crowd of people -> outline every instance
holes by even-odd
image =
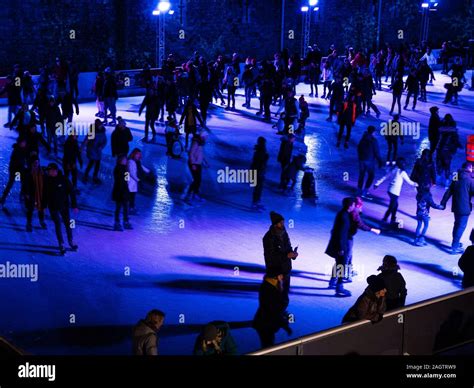
[[[140,78],[146,92],[137,115],[145,111],[144,143],[156,142],[156,124],[164,122],[168,157],[180,158],[183,150],[188,152],[187,163],[193,179],[183,199],[188,205],[201,200],[202,167],[208,165],[204,149],[209,130],[207,126],[211,104],[225,106],[225,110],[236,111],[236,91],[243,85],[245,99],[244,108],[250,109],[254,98],[258,96],[257,115],[272,124],[271,105],[278,105],[276,124],[281,141],[276,161],[281,165],[280,188],[284,193],[295,187],[298,170],[307,172],[304,136],[310,112],[309,105],[303,96],[297,98],[297,84],[304,78],[312,90],[308,97],[317,97],[322,83],[321,98],[329,100],[328,122],[336,115],[338,123],[336,147],[349,148],[353,126],[360,117],[369,115],[372,109],[379,119],[381,112],[372,99],[382,89],[383,76],[393,97],[390,112],[390,125],[400,123],[402,94],[407,91],[404,108],[416,109],[418,100],[426,102],[428,97],[427,86],[435,78],[432,70],[433,56],[431,48],[411,46],[398,49],[389,46],[373,53],[348,47],[342,54],[332,45],[325,54],[315,44],[304,59],[283,49],[270,60],[258,61],[250,56],[243,61],[236,52],[227,62],[221,54],[213,61],[207,61],[197,52],[186,62],[178,66],[173,55],[169,55],[162,68],[157,73],[145,65]],[[136,214],[136,194],[141,180],[153,181],[156,177],[142,162],[142,151],[138,148],[130,149],[133,135],[125,120],[117,114],[116,104],[121,86],[110,67],[98,73],[92,89],[96,97],[97,117],[89,127],[94,136],[80,140],[76,131],[58,133],[58,124],[74,123],[74,114],[78,115],[79,74],[72,61],[64,62],[58,58],[52,69],[44,67],[35,88],[30,73],[16,65],[4,89],[8,94],[8,122],[4,125],[17,133],[9,164],[9,178],[0,201],[3,206],[15,182],[21,182],[21,198],[26,210],[26,230],[31,233],[33,213],[37,210],[41,227],[46,229],[45,212],[47,208],[54,225],[60,253],[65,253],[61,222],[65,226],[68,242],[72,250],[77,250],[70,223],[70,208],[78,212],[78,173],[83,167],[83,153],[88,159],[82,178],[83,185],[89,184],[89,174],[93,169],[92,184],[102,184],[99,177],[103,150],[109,141],[115,163],[111,196],[116,205],[113,231],[133,230],[129,216]],[[341,210],[337,213],[326,253],[336,260],[328,288],[334,288],[337,296],[352,296],[344,286],[356,275],[352,263],[354,236],[359,229],[379,235],[382,230],[364,224],[360,215],[364,200],[372,199],[369,191],[388,181],[389,204],[381,224],[397,225],[397,209],[404,182],[417,188],[416,209],[417,226],[413,242],[414,246],[425,246],[431,207],[442,211],[451,197],[454,222],[451,254],[464,253],[460,266],[466,273],[467,284],[472,281],[472,249],[463,250],[460,241],[471,212],[471,198],[474,194],[473,165],[465,162],[454,178],[451,163],[457,150],[462,148],[454,118],[449,113],[440,118],[438,107],[432,106],[428,128],[430,147],[423,150],[410,175],[406,172],[408,161],[396,154],[404,139],[400,133],[385,135],[388,152],[385,164],[381,155],[374,125],[369,126],[358,144],[359,177],[356,196],[344,198]],[[281,214],[270,212],[271,225],[263,240],[266,271],[259,293],[259,308],[253,321],[263,347],[272,346],[279,328],[291,333],[288,310],[292,261],[298,257],[297,248],[293,249]],[[382,274],[367,278],[368,288],[344,317],[343,322],[365,319],[379,322],[384,312],[404,305],[407,291],[395,257],[386,255],[379,270]],[[236,347],[226,322],[213,322],[205,327],[196,342],[195,354],[236,354]],[[134,354],[157,354],[156,335],[164,320],[164,313],[154,309],[134,330]],[[267,165],[270,160],[265,137],[258,137],[250,167],[257,172],[257,183],[252,194],[252,209],[260,212],[265,210],[262,200]],[[457,56],[451,67],[444,67],[445,74],[451,73],[451,83],[445,85],[447,91],[444,103],[456,104],[464,83],[464,67]],[[43,147],[47,156],[62,151],[62,170],[55,162],[42,169]],[[446,192],[439,205],[434,202],[430,190],[435,183],[445,186]],[[377,166],[387,170],[374,184]],[[109,139],[106,134],[106,126],[115,127]],[[181,128],[186,136],[182,145]]]

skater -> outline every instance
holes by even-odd
[[[431,76],[431,82],[432,84],[435,79],[434,74],[430,66],[428,65],[427,61],[422,59],[418,67],[417,74],[420,84],[420,101],[427,102],[427,95],[426,88],[427,84]]]
[[[333,81],[333,74],[330,61],[326,61],[323,66],[322,73],[323,89],[323,93],[321,97],[323,99],[329,99],[330,97],[331,89],[331,85]],[[326,95],[326,91],[327,89],[327,93]]]
[[[280,184],[278,188],[284,189],[286,188],[285,181],[285,172],[291,162],[294,144],[296,138],[294,134],[290,134],[287,136],[281,136],[281,142],[277,159],[281,166]]]
[[[237,355],[238,353],[237,345],[231,333],[229,324],[223,321],[213,321],[206,325],[199,336],[197,337],[194,348],[193,355],[198,356],[220,356]]]
[[[61,219],[64,224],[69,245],[74,252],[79,247],[74,243],[70,220],[70,213],[69,208],[72,207],[75,215],[78,211],[76,200],[76,196],[72,188],[70,181],[64,176],[55,163],[50,163],[47,168],[47,173],[44,180],[43,195],[43,199],[44,203],[43,208],[48,208],[52,220],[55,226],[55,231],[59,247],[60,254],[64,255],[66,251],[64,247],[64,242],[61,227]]]
[[[416,73],[416,69],[412,68],[410,72],[405,83],[405,89],[407,90],[407,94],[404,109],[407,110],[410,101],[410,97],[413,96],[413,101],[412,110],[415,110],[417,102],[419,91],[419,81]],[[393,111],[393,106],[392,109]]]
[[[297,248],[293,249],[287,232],[284,225],[284,220],[283,216],[273,211],[270,212],[271,225],[269,229],[263,237],[263,243],[266,273],[277,273],[283,275],[282,283],[283,305],[283,309],[285,312],[289,304],[289,293],[291,277],[292,261],[298,257]]]
[[[114,180],[112,195],[112,200],[116,203],[115,212],[115,218],[114,231],[122,231],[125,229],[131,230],[133,228],[129,221],[129,217],[128,217],[130,194],[128,186],[129,173],[127,170],[127,156],[122,155],[117,158],[116,165],[113,172]],[[123,209],[123,228],[120,219],[120,213]]]
[[[86,147],[87,152],[88,164],[85,171],[83,178],[83,183],[87,183],[90,170],[94,167],[93,178],[93,183],[99,184],[102,182],[98,177],[102,156],[102,152],[105,147],[107,143],[107,139],[104,126],[100,120],[101,119],[96,119],[94,124],[94,128],[92,128],[95,134],[94,138],[90,139],[87,136],[81,147],[83,148]]]
[[[418,184],[420,189],[425,186],[431,187],[436,184],[436,172],[433,161],[432,162],[431,154],[429,149],[424,149],[422,152],[421,157],[417,159],[414,166],[411,174],[410,179]]]
[[[254,148],[254,153],[252,162],[251,166],[251,170],[257,171],[255,175],[257,180],[253,192],[252,205],[252,209],[258,211],[262,211],[266,209],[261,203],[261,199],[265,177],[266,170],[269,157],[266,146],[266,140],[264,137],[260,137],[257,139],[257,143]]]
[[[375,131],[375,126],[370,125],[360,141],[357,149],[358,153],[359,165],[358,194],[367,199],[371,199],[368,189],[370,189],[374,180],[376,164],[377,162],[380,169],[384,165],[380,154],[378,142],[374,135]],[[365,175],[367,174],[367,179],[364,186]]]
[[[426,246],[425,236],[429,226],[430,217],[429,213],[431,207],[439,210],[444,210],[444,207],[435,203],[433,199],[432,195],[430,191],[431,183],[419,183],[418,192],[416,199],[417,201],[417,213],[416,211],[417,226],[415,235],[415,239],[412,243],[416,246]]]
[[[188,148],[189,135],[195,135],[197,131],[197,126],[198,120],[202,127],[204,127],[204,124],[200,115],[192,99],[190,97],[185,104],[184,110],[179,122],[179,127],[184,123],[184,131],[186,135],[185,138],[185,149],[187,152]]]
[[[403,91],[404,87],[403,80],[401,76],[397,76],[393,79],[392,90],[392,104],[391,109],[389,114],[392,115],[394,109],[396,103],[398,107],[398,115],[401,115],[401,98]]]
[[[236,90],[239,84],[238,74],[236,74],[233,66],[228,66],[225,74],[224,81],[224,85],[226,85],[227,91],[227,105],[224,110],[230,110],[235,111],[235,96]]]
[[[448,201],[452,196],[452,206],[451,210],[454,214],[454,225],[452,235],[453,236],[451,248],[451,254],[458,254],[463,252],[462,245],[460,241],[467,225],[468,220],[472,210],[471,199],[474,194],[474,179],[472,178],[473,166],[471,163],[465,162],[462,167],[458,172],[457,179],[452,181],[449,187],[445,193],[441,201],[441,206],[445,208]]]
[[[383,222],[387,222],[389,215],[391,218],[391,224],[393,225],[397,222],[396,215],[398,208],[398,201],[404,181],[413,186],[418,187],[417,183],[412,181],[408,176],[405,170],[406,168],[406,163],[405,158],[399,157],[396,162],[396,166],[391,169],[387,174],[376,182],[373,189],[377,189],[385,180],[390,179],[390,183],[388,189],[388,193],[390,200],[388,208],[382,220]]]
[[[131,152],[127,162],[128,181],[128,187],[130,195],[129,206],[129,214],[133,215],[137,214],[135,203],[136,195],[138,191],[138,183],[141,179],[140,178],[141,172],[144,174],[150,174],[150,170],[141,163],[142,157],[142,153],[140,149],[136,148]]]
[[[387,291],[385,296],[386,302],[386,311],[397,309],[405,306],[405,303],[407,294],[406,283],[401,273],[399,272],[400,268],[395,257],[390,255],[384,256],[382,265],[377,270],[382,272],[377,277],[383,280]]]
[[[110,67],[109,67],[104,70],[105,78],[103,86],[103,90],[102,94],[104,101],[104,117],[103,124],[106,125],[116,126],[116,102],[118,98],[117,83],[114,75]],[[110,110],[110,116],[113,120],[108,124],[107,118],[109,117],[107,113]]]
[[[27,174],[29,166],[29,156],[26,139],[22,138],[18,138],[15,144],[12,146],[13,150],[11,154],[9,163],[8,172],[8,181],[2,195],[0,199],[0,205],[4,207],[7,198],[12,188],[14,183],[19,180],[22,187],[20,195],[22,195],[23,191],[23,183]]]
[[[310,115],[309,106],[303,95],[299,97],[299,102],[300,116],[298,120],[299,125],[296,131],[296,133],[300,134],[301,133],[305,130],[306,121],[309,117]]]
[[[430,108],[430,117],[428,127],[428,136],[430,144],[430,152],[432,156],[437,148],[440,136],[440,132],[439,132],[441,125],[441,120],[438,113],[439,108],[435,106]]]
[[[46,107],[45,118],[47,138],[47,142],[50,148],[53,142],[54,150],[54,154],[57,155],[58,147],[58,141],[57,126],[59,122],[63,126],[62,114],[58,105],[56,102],[55,98],[51,96],[49,99],[48,106]]]
[[[344,99],[344,87],[341,78],[336,78],[332,86],[332,92],[330,100],[329,109],[329,117],[325,120],[331,122],[333,115],[338,113],[343,105]]]
[[[61,105],[62,117],[62,121],[64,122],[71,123],[73,120],[74,110],[76,115],[79,115],[79,106],[75,97],[69,92],[68,92],[64,94],[60,100]],[[61,134],[66,136],[66,133]],[[65,132],[64,129],[63,132]]]
[[[36,125],[37,121],[35,111],[29,109],[28,104],[22,104],[21,108],[15,116],[11,124],[11,129],[17,128],[16,129],[20,136],[24,136],[28,128],[32,125]]]
[[[349,148],[349,144],[351,133],[352,128],[355,124],[356,118],[356,98],[354,94],[352,94],[352,89],[346,100],[343,104],[339,112],[338,117],[339,128],[336,147],[340,147],[340,144],[344,133],[344,129],[347,128],[347,130],[344,144],[344,148],[347,149]]]
[[[275,335],[281,328],[285,330],[289,336],[292,332],[289,326],[288,318],[285,314],[285,302],[283,296],[283,284],[284,275],[277,272],[265,273],[264,278],[259,290],[259,306],[252,323],[252,327],[256,330],[259,336],[262,348],[270,347],[274,345],[275,341]]]
[[[82,170],[83,162],[81,153],[76,133],[71,133],[64,144],[64,153],[62,163],[65,177],[69,180],[69,173],[72,177],[73,190],[78,194],[77,183],[77,161]]]
[[[155,309],[148,312],[146,318],[139,321],[133,328],[132,343],[132,354],[140,356],[155,356],[159,354],[158,349],[158,344],[159,340],[157,334],[164,323],[165,317],[165,313],[160,310]]]
[[[117,117],[118,123],[111,135],[111,149],[113,157],[123,156],[123,155],[127,156],[129,152],[129,144],[133,139],[131,131],[127,126],[125,121],[121,116]]]
[[[293,157],[291,163],[287,167],[284,172],[283,184],[284,188],[284,193],[289,194],[291,190],[293,190],[296,184],[297,176],[298,171],[304,171],[306,160],[306,156],[303,154],[298,154]]]
[[[471,245],[467,247],[465,251],[460,258],[458,262],[458,267],[462,270],[464,274],[462,282],[462,287],[465,288],[474,287],[474,228],[471,232],[470,237]]]
[[[165,128],[165,137],[166,141],[167,149],[166,155],[175,157],[179,157],[179,155],[174,155],[173,152],[173,146],[174,142],[178,140],[179,142],[180,132],[179,127],[177,123],[176,119],[171,116],[167,116],[167,122]]]
[[[203,134],[194,134],[189,152],[188,159],[188,165],[192,175],[193,180],[189,188],[186,196],[184,201],[189,204],[192,204],[192,200],[195,199],[202,203],[203,199],[200,195],[200,189],[202,178],[202,169],[203,165],[209,166],[204,156],[204,149],[206,138]]]
[[[300,110],[298,100],[296,100],[293,90],[288,90],[286,98],[282,102],[278,110],[275,114],[276,117],[282,110],[284,113],[283,119],[284,125],[283,131],[278,134],[291,134],[295,132],[296,128],[295,124],[298,120],[300,116]]]
[[[139,109],[139,117],[143,111],[146,107],[145,120],[145,132],[144,137],[142,140],[144,143],[148,142],[148,137],[149,129],[151,126],[152,133],[152,137],[151,142],[154,142],[156,136],[155,123],[158,119],[159,113],[159,98],[156,88],[149,88],[146,95],[143,100],[141,105]]]
[[[95,94],[96,98],[96,102],[97,112],[95,115],[97,117],[104,118],[105,116],[104,100],[103,93],[104,79],[104,75],[102,71],[98,71],[94,84],[92,88],[92,93]]]
[[[439,130],[440,138],[438,143],[436,159],[437,165],[437,172],[439,176],[440,184],[444,185],[446,188],[449,186],[451,178],[451,163],[458,149],[462,149],[463,147],[459,140],[458,129],[457,131],[456,123],[450,114],[446,114],[442,122]]]
[[[22,103],[21,92],[21,77],[13,75],[7,76],[5,85],[0,91],[0,95],[7,93],[8,115],[7,124],[6,122],[3,127],[12,129],[11,124],[13,118],[17,113]]]
[[[335,218],[330,240],[325,252],[327,255],[335,259],[336,263],[333,267],[331,278],[329,282],[329,288],[336,288],[336,296],[349,296],[353,295],[350,291],[345,289],[343,285],[343,279],[347,272],[346,264],[347,265],[349,250],[348,242],[351,224],[351,214],[355,207],[355,199],[348,197],[343,199],[342,203],[343,207],[337,214]]]
[[[363,105],[362,112],[369,116],[371,107],[375,113],[377,118],[379,118],[381,113],[377,106],[373,103],[372,99],[375,94],[376,96],[376,91],[372,74],[370,73],[369,69],[366,69],[363,74],[362,85],[362,96],[363,100],[362,103]]]
[[[389,120],[388,125],[389,130],[384,134],[387,144],[387,156],[386,165],[394,165],[396,162],[398,151],[398,143],[399,139],[402,146],[404,143],[404,138],[403,134],[401,130],[401,125],[399,121],[399,115],[394,115],[392,120]]]
[[[377,323],[381,321],[386,310],[386,296],[387,290],[383,279],[375,275],[371,275],[367,279],[368,286],[362,295],[358,298],[356,302],[343,317],[342,323],[349,323],[364,320],[369,320],[373,323]]]
[[[35,207],[38,211],[38,213],[41,229],[47,229],[44,216],[44,203],[43,198],[44,174],[40,164],[39,158],[36,156],[31,157],[31,166],[24,180],[25,181],[24,188],[25,205],[27,220],[26,232],[33,232],[32,222],[33,214]]]
[[[359,229],[363,231],[369,231],[379,236],[381,232],[380,229],[373,228],[364,223],[360,215],[363,209],[363,200],[359,197],[355,197],[355,205],[353,209],[350,213],[350,227],[348,236],[347,251],[347,260],[344,277],[344,281],[348,282],[352,282],[352,277],[357,276],[357,272],[353,268],[352,262],[353,256],[353,251],[354,237]]]

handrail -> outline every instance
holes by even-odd
[[[255,356],[263,355],[287,348],[303,344],[324,337],[346,331],[356,327],[370,324],[372,322],[364,320],[351,323],[345,324],[301,337],[295,340],[291,340],[268,348],[249,353],[247,354]],[[463,290],[454,292],[415,303],[411,305],[394,310],[384,315],[384,317],[388,317],[396,315],[421,308],[430,305],[454,298],[455,297],[467,294],[474,293],[474,286]]]

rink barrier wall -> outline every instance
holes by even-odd
[[[474,287],[464,290],[434,298],[386,313],[381,322],[373,324],[369,321],[361,321],[340,326],[309,335],[249,354],[257,356],[264,355],[399,355],[431,355],[460,344],[474,340]]]

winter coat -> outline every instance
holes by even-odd
[[[19,144],[15,144],[12,146],[13,150],[10,157],[9,168],[9,172],[12,173],[20,172],[20,178],[24,172],[28,169],[29,165],[28,158],[29,160],[27,147],[22,148],[17,145]]]
[[[64,144],[63,166],[69,168],[73,168],[73,166],[76,166],[77,162],[82,166],[82,158],[80,149],[78,141],[73,139],[72,137],[68,137]]]
[[[451,211],[457,215],[469,215],[472,210],[471,198],[474,194],[474,181],[469,171],[465,170],[459,170],[458,175],[458,179],[452,181],[448,189],[443,196],[441,203],[442,206],[446,206],[448,201],[452,196],[452,206]]]
[[[49,152],[50,150],[50,146],[39,132],[33,132],[28,131],[26,136],[27,142],[28,153],[31,154],[31,152],[36,152],[38,155],[39,151],[39,146],[40,142]]]
[[[288,234],[285,229],[279,233],[272,225],[263,238],[263,243],[266,271],[277,271],[284,275],[288,275],[292,269],[292,259],[288,258],[288,253],[293,251]]]
[[[97,131],[94,138],[90,140],[91,139],[86,139],[86,144],[87,156],[89,160],[96,161],[100,161],[102,157],[102,151],[105,147],[107,143],[107,139],[105,129],[102,130],[96,129]]]
[[[461,150],[462,146],[459,140],[459,136],[456,127],[449,127],[443,126],[439,128],[440,138],[438,144],[438,153],[454,155],[459,147]]]
[[[406,283],[401,273],[396,269],[382,269],[382,270],[378,277],[383,279],[384,281],[387,292],[385,296],[387,308],[387,310],[392,310],[404,306],[407,294]]]
[[[222,338],[220,345],[221,353],[218,353],[214,347],[210,346],[204,351],[202,347],[203,337],[201,333],[196,340],[193,354],[196,355],[206,356],[227,355],[237,355],[237,346],[234,339],[231,334],[229,325],[225,322],[221,321],[215,321],[210,323],[217,327],[217,329],[223,333]]]
[[[368,287],[364,292],[357,300],[356,302],[349,310],[345,315],[342,321],[343,323],[347,323],[362,320],[369,320],[373,323],[379,322],[383,317],[383,315],[386,310],[386,302],[385,297],[379,298],[376,297],[374,292]]]
[[[354,125],[356,120],[357,115],[356,110],[357,107],[355,103],[351,101],[347,101],[342,104],[342,106],[340,111],[338,114],[338,123],[341,124],[349,124]]]
[[[276,333],[281,328],[288,327],[288,321],[285,316],[286,303],[285,302],[282,291],[278,286],[278,284],[274,285],[269,280],[265,278],[262,283],[259,290],[259,306],[253,320],[252,327],[258,330],[267,330]]]
[[[255,149],[251,166],[252,171],[253,170],[257,170],[258,175],[264,175],[266,171],[268,159],[269,159],[269,155],[265,147],[260,147],[256,146]]]
[[[411,180],[419,184],[419,186],[428,185],[432,185],[436,183],[436,170],[434,164],[431,160],[419,158],[416,161],[411,174],[410,177]]]
[[[151,328],[147,324],[144,320],[140,320],[133,328],[132,337],[132,355],[143,355],[147,356],[152,355],[158,355],[158,342],[159,342],[156,331]]]
[[[280,164],[284,165],[288,165],[290,163],[292,155],[293,149],[293,142],[289,141],[287,137],[282,137],[278,155],[277,160]]]
[[[63,211],[69,209],[70,205],[74,208],[77,208],[76,196],[71,183],[60,171],[56,177],[52,177],[46,174],[44,178],[43,195],[44,208],[47,208],[51,211]]]
[[[383,163],[380,153],[379,145],[377,139],[372,135],[367,132],[365,132],[360,141],[357,148],[359,160],[362,161],[375,163],[373,162],[378,161],[379,165],[382,165]]]
[[[56,130],[56,127],[57,123],[62,123],[63,120],[61,112],[59,106],[55,104],[52,106],[48,104],[46,107],[45,112],[45,119],[46,127],[51,130]]]
[[[115,78],[112,76],[107,76],[105,79],[103,86],[103,91],[102,95],[104,99],[107,98],[111,98],[118,99],[117,84]]]
[[[387,179],[390,179],[390,183],[389,185],[388,192],[396,196],[400,196],[401,191],[404,181],[413,186],[416,186],[417,184],[411,180],[406,172],[397,167],[394,167],[383,177],[376,182],[375,185],[378,186],[382,183]]]
[[[350,226],[348,238],[352,240],[355,235],[359,229],[363,230],[364,231],[371,231],[372,228],[363,222],[360,215],[360,211],[358,209],[354,209],[350,214]]]
[[[463,288],[474,287],[474,245],[472,245],[467,247],[465,251],[459,260],[458,265],[459,267],[464,273],[462,284]]]
[[[438,114],[432,114],[430,117],[428,128],[428,135],[430,142],[433,142],[435,147],[437,146],[439,139],[440,135],[439,130],[441,126],[441,122],[440,118]]]
[[[111,138],[111,143],[112,157],[116,157],[120,155],[128,155],[129,151],[129,144],[133,139],[132,133],[128,127],[122,128],[118,125],[112,133]]]
[[[127,179],[130,179],[129,177],[127,178],[127,165],[117,164],[114,169],[114,181],[112,193],[112,197],[113,201],[118,202],[125,202],[129,200],[129,191]]]
[[[420,219],[424,218],[429,216],[430,212],[430,208],[432,207],[439,210],[441,210],[444,208],[440,205],[437,205],[434,201],[432,195],[430,191],[424,191],[426,192],[422,192],[418,193],[416,198],[417,200],[417,218]]]
[[[343,251],[345,256],[348,251],[348,243],[349,235],[351,224],[351,218],[349,212],[343,209],[342,209],[336,215],[331,233],[331,237],[328,245],[326,249],[325,253],[331,257],[336,258],[340,257],[340,252]]]
[[[410,92],[418,92],[419,88],[419,82],[416,76],[414,76],[410,74],[407,78],[406,83],[406,89]]]
[[[140,178],[140,173],[142,169],[147,175],[150,171],[144,166],[140,164],[142,163],[138,163],[133,159],[129,159],[127,163],[127,170],[129,173],[128,188],[130,193],[136,193],[138,190],[138,183],[141,179]]]

